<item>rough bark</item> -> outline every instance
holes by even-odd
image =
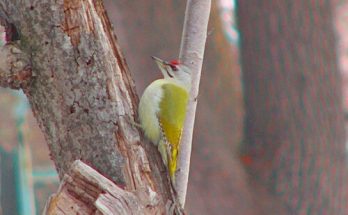
[[[56,194],[50,197],[44,210],[43,214],[99,214],[141,214],[146,206],[146,205],[138,204],[144,201],[139,200],[136,193],[128,192],[117,186],[111,181],[107,179],[90,167],[79,161],[75,161],[71,166],[70,171],[64,175],[59,188]],[[149,200],[148,205],[156,205],[158,200],[156,195],[153,191],[149,190],[150,194],[150,198],[145,201]]]
[[[255,186],[264,187],[259,197],[267,204],[276,204],[286,209],[287,214],[347,214],[346,200],[347,186],[347,175],[344,125],[343,117],[341,85],[336,63],[336,49],[333,30],[333,22],[330,1],[318,0],[304,2],[299,0],[290,1],[284,0],[262,1],[238,1],[239,10],[238,14],[241,39],[242,65],[245,88],[246,120],[246,142],[244,146],[244,152],[248,159],[247,165],[251,181]],[[266,199],[273,197],[278,201]]]
[[[17,48],[15,44],[10,43],[0,47],[0,86],[4,87],[8,87],[13,89],[17,89],[25,87],[28,83],[32,76],[31,66],[29,61],[29,57],[19,49]]]
[[[9,40],[15,40],[19,50],[29,56],[32,74],[15,81],[14,88],[21,87],[27,96],[38,123],[44,134],[61,180],[74,160],[82,160],[122,187],[129,191],[136,191],[137,195],[145,195],[141,200],[148,198],[155,192],[159,200],[156,205],[147,205],[143,213],[163,213],[166,209],[166,205],[174,203],[166,175],[163,171],[161,160],[158,158],[156,149],[149,144],[143,144],[139,131],[130,124],[135,115],[138,99],[127,66],[118,46],[116,38],[113,34],[112,28],[101,0],[64,0],[59,1],[47,0],[41,1],[1,0],[0,5],[0,11],[1,19],[14,26],[16,30],[6,29]],[[12,82],[7,79],[18,76],[15,74],[1,76],[1,86],[7,87]],[[152,155],[148,161],[147,153]]]

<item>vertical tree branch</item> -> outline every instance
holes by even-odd
[[[192,84],[189,103],[187,109],[187,115],[182,136],[179,158],[179,170],[176,177],[177,179],[176,187],[178,194],[179,201],[184,207],[186,196],[190,163],[193,131],[197,101],[202,65],[207,34],[207,29],[211,5],[211,0],[188,0],[185,15],[185,19],[182,37],[180,53],[180,59],[182,63],[190,68],[192,72]]]

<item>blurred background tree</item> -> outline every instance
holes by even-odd
[[[223,21],[228,13],[220,6],[231,7],[234,1],[214,1],[204,62],[193,144],[191,171],[187,201],[187,210],[193,214],[241,214],[267,213],[282,211],[339,214],[345,210],[342,201],[346,191],[345,182],[344,143],[343,113],[341,109],[341,94],[340,81],[337,71],[333,31],[331,5],[319,0],[304,3],[296,0],[291,3],[285,0],[262,1],[239,1],[239,20],[242,39],[241,52],[246,103],[246,136],[240,155],[239,148],[242,142],[244,109],[236,37],[231,30],[234,26],[226,26]],[[18,214],[24,214],[25,209],[39,213],[49,193],[56,191],[57,180],[48,153],[47,147],[30,112],[24,108],[18,112],[12,111],[14,105],[23,103],[23,96],[1,89],[0,122],[1,207],[4,213],[16,210]],[[177,59],[186,1],[147,1],[105,0],[105,5],[115,29],[140,95],[149,82],[161,76],[150,57],[154,55],[166,59]],[[33,192],[37,200],[26,206],[19,185],[17,172],[24,171],[24,187],[32,187],[27,193]],[[348,27],[341,20],[346,19],[347,4],[343,1],[338,6],[337,23],[342,36]],[[32,159],[33,167],[20,165],[18,152],[26,155],[26,162]],[[345,53],[341,45],[346,43],[341,35],[340,53]],[[9,196],[11,190],[18,189],[17,195]],[[340,65],[347,61],[341,60]]]
[[[337,68],[336,44],[334,32],[332,6],[330,1],[313,1],[312,2],[277,0],[268,2],[240,1],[238,14],[241,37],[241,54],[244,82],[244,95],[246,107],[245,143],[242,151],[251,158],[248,167],[250,178],[254,183],[264,188],[266,193],[277,198],[279,202],[283,202],[287,212],[298,214],[347,214],[346,204],[347,182],[347,171],[344,120],[342,97],[341,76]]]

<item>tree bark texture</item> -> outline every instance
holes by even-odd
[[[170,189],[162,164],[155,148],[148,144],[143,145],[140,134],[136,128],[132,127],[131,122],[136,114],[138,100],[130,74],[105,11],[102,1],[96,0],[67,0],[55,1],[49,0],[39,1],[1,0],[0,5],[0,12],[1,18],[15,27],[18,34],[17,38],[11,37],[18,48],[30,56],[31,72],[29,77],[24,80],[25,85],[18,84],[26,94],[38,123],[44,134],[50,150],[51,155],[61,179],[67,171],[74,160],[81,160],[129,191],[137,191],[139,195],[149,195],[155,192],[159,201],[156,205],[147,205],[144,201],[139,204],[145,204],[145,213],[162,213],[165,209],[165,205],[172,200]],[[5,87],[12,82],[0,81]],[[153,155],[149,160],[144,150]],[[8,75],[3,77],[10,79],[18,76]],[[7,34],[12,33],[7,28]]]
[[[202,75],[198,100],[197,113],[193,141],[189,183],[185,211],[197,214],[228,214],[232,211],[236,214],[252,214],[254,204],[251,200],[251,195],[246,184],[245,174],[237,155],[237,147],[241,139],[243,107],[237,54],[237,49],[232,47],[224,37],[216,1],[212,1],[211,17],[209,23],[207,41],[202,71]],[[146,86],[152,81],[161,76],[150,56],[154,55],[168,60],[178,58],[186,1],[170,1],[154,0],[150,2],[145,0],[132,1],[124,0],[105,0],[110,18],[117,29],[117,34],[137,86],[137,90],[141,94]]]
[[[277,204],[285,208],[288,214],[347,214],[347,178],[344,124],[343,119],[341,84],[336,62],[336,51],[331,8],[331,2],[322,0],[306,1],[295,0],[291,1],[284,0],[262,1],[238,1],[238,14],[241,37],[241,46],[242,64],[245,90],[246,122],[245,128],[246,142],[243,148],[245,155],[249,158],[247,164],[250,181],[256,186],[265,186],[263,192],[278,199]]]
[[[77,159],[71,166],[70,170],[63,178],[57,193],[50,198],[44,210],[43,214],[63,214],[61,215],[81,214],[143,214],[144,210],[143,206],[138,203],[137,195],[126,191],[118,187],[111,181],[101,175],[93,169]],[[155,194],[153,197],[152,201],[157,201]]]

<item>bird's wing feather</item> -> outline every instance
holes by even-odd
[[[163,94],[160,103],[160,108],[159,119],[167,141],[176,146],[180,140],[181,132],[185,118],[186,112],[186,107],[188,99],[188,94],[186,90],[180,86],[172,83],[162,85],[163,90]]]
[[[162,86],[163,92],[162,98],[160,102],[160,112],[158,113],[158,117],[162,132],[165,138],[171,149],[171,153],[168,157],[169,169],[171,176],[175,173],[176,169],[176,163],[180,140],[182,132],[182,128],[184,123],[186,112],[186,108],[189,95],[187,91],[182,87],[174,83],[167,83]]]

